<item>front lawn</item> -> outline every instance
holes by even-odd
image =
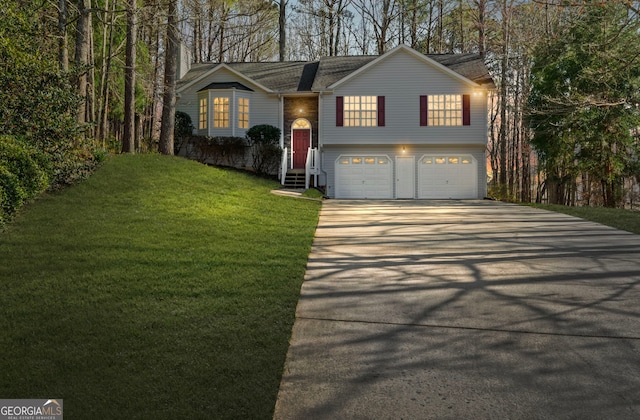
[[[0,398],[64,398],[64,414],[67,419],[122,419],[271,418],[305,269],[318,218],[320,202],[277,196],[269,193],[277,184],[233,171],[220,170],[182,159],[155,155],[114,156],[86,182],[56,194],[48,194],[28,206],[0,236]]]
[[[526,204],[534,207],[549,210],[574,216],[633,233],[640,234],[640,212],[625,209],[598,207],[578,207],[544,204]]]

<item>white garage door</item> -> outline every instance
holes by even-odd
[[[470,155],[425,155],[420,159],[418,165],[419,176],[418,198],[455,199],[460,199],[477,198],[477,161]]]
[[[392,198],[392,163],[388,156],[366,155],[342,155],[335,161],[335,198],[358,199],[362,198],[379,199],[383,199]]]

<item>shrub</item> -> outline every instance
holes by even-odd
[[[49,185],[51,170],[46,157],[42,153],[11,136],[0,136],[0,219],[5,220],[12,216],[24,202],[45,190]]]
[[[269,125],[259,125],[251,127],[246,134],[252,153],[252,166],[255,171],[260,174],[272,174],[277,173],[282,154],[282,150],[279,145],[280,136],[281,132],[279,128]]]
[[[180,111],[176,111],[175,115],[174,136],[174,154],[178,155],[182,146],[192,135],[194,129],[190,115],[184,112]]]
[[[233,167],[244,166],[246,145],[245,140],[239,137],[215,137],[191,136],[188,143],[195,159],[203,163],[208,162],[217,165],[231,166]]]
[[[65,185],[85,176],[87,169],[94,168],[96,161],[92,145],[84,139],[84,132],[90,128],[89,124],[78,125],[76,114],[82,99],[77,94],[77,90],[72,82],[77,74],[87,69],[75,69],[70,72],[61,72],[54,56],[43,53],[41,44],[34,41],[33,35],[41,32],[39,19],[34,20],[30,8],[25,8],[23,3],[13,0],[5,0],[0,7],[2,14],[0,21],[0,102],[0,133],[18,138],[23,145],[28,143],[32,149],[37,149],[46,157],[47,165],[40,165],[42,161],[39,156],[31,154],[41,168],[46,168],[52,186]],[[39,183],[37,177],[29,180]],[[15,169],[7,168],[12,174]]]

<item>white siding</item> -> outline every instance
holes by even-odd
[[[474,88],[407,53],[401,52],[392,56],[337,87],[332,95],[324,95],[322,102],[322,142],[327,145],[332,144],[424,144],[487,144],[487,123],[486,92],[474,93]],[[469,94],[471,99],[471,125],[456,127],[420,127],[420,96],[430,94]],[[385,127],[336,127],[336,96],[348,96],[351,95],[366,95],[385,96]]]
[[[393,175],[393,179],[395,179],[395,166],[396,156],[414,156],[416,162],[424,155],[433,155],[437,154],[450,155],[471,155],[477,160],[478,174],[477,178],[478,186],[478,199],[483,199],[486,195],[487,188],[485,145],[465,145],[451,146],[439,145],[435,146],[423,145],[394,145],[360,146],[354,145],[352,146],[325,146],[322,152],[322,166],[326,174],[326,179],[320,181],[326,181],[326,192],[329,197],[335,197],[335,161],[341,155],[385,155],[389,157],[394,164]],[[416,166],[415,175],[416,179],[414,185],[418,186],[418,169]],[[394,192],[392,196],[396,197],[394,185]],[[404,146],[405,150],[401,150]]]
[[[237,128],[237,104],[232,101],[232,91],[210,91],[208,108],[209,118],[208,130],[197,130],[198,114],[198,91],[212,83],[238,82],[254,90],[255,92],[237,91],[236,95],[250,98],[249,126],[268,124],[280,128],[279,105],[279,100],[277,96],[267,94],[258,87],[223,69],[180,92],[180,96],[176,102],[176,110],[189,114],[196,129],[195,134],[218,136],[232,136],[231,126],[235,126],[235,136],[243,137],[247,131]],[[230,100],[230,127],[226,129],[213,129],[212,111],[213,103],[211,99],[214,96],[228,96]]]

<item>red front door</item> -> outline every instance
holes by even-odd
[[[305,168],[307,153],[310,146],[311,137],[309,129],[294,129],[293,132],[292,146],[293,152],[293,168]]]

